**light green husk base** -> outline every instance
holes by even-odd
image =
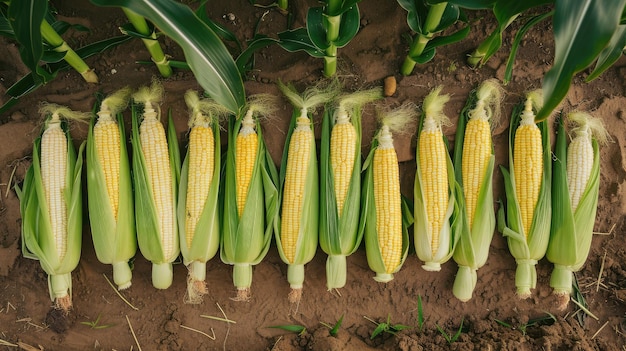
[[[123,261],[121,262],[115,262],[112,264],[113,268],[113,279],[115,283],[118,287],[118,290],[123,290],[128,288],[131,286],[132,272],[128,263],[128,262]]]
[[[153,263],[152,272],[152,282],[154,287],[158,289],[166,289],[170,287],[172,283],[173,279],[173,268],[171,263],[165,263],[159,264]]]
[[[531,297],[531,289],[535,289],[537,276],[536,275],[536,268],[537,260],[525,259],[523,260],[517,260],[517,266],[515,278],[515,281],[517,289],[517,294],[520,299],[525,299]]]
[[[385,283],[389,282],[394,279],[394,278],[393,274],[389,273],[377,273],[375,277],[373,279],[378,282]]]
[[[292,289],[302,289],[304,280],[304,264],[289,264],[287,272],[287,279]]]
[[[251,285],[252,279],[252,265],[243,263],[245,264],[235,264],[233,270],[233,280],[234,284],[237,289],[249,289]]]
[[[50,295],[51,299],[54,303],[54,307],[68,313],[72,306],[71,291],[71,273],[67,273],[63,274],[53,275],[48,275],[48,282]]]
[[[342,255],[329,255],[326,262],[327,289],[329,290],[336,289],[344,287],[346,283],[347,265],[346,256]]]
[[[472,297],[477,281],[477,270],[472,268],[468,266],[459,266],[459,268],[453,284],[453,293],[456,298],[463,302],[469,301]]]
[[[551,274],[550,285],[554,290],[554,294],[564,294],[569,295],[572,293],[573,279],[573,274],[571,268],[561,265],[555,264],[554,269]]]
[[[425,262],[424,266],[423,264],[422,267],[423,269],[427,271],[431,271],[436,272],[441,270],[441,264],[438,262]]]

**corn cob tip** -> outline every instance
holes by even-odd
[[[269,116],[275,113],[277,109],[278,102],[278,98],[274,95],[263,93],[259,94],[256,94],[249,97],[247,114],[250,113],[251,117],[258,116]]]
[[[524,110],[524,114],[528,112],[534,115],[533,108],[535,112],[540,110],[543,106],[544,101],[543,98],[543,93],[541,89],[538,89],[531,91],[526,94],[526,98]]]
[[[215,118],[228,114],[232,112],[222,105],[211,99],[202,99],[197,92],[193,90],[189,90],[183,95],[190,114],[188,126],[191,128],[198,125],[208,127]]]
[[[594,117],[588,113],[580,111],[573,111],[568,114],[568,120],[572,123],[574,127],[572,131],[577,136],[581,136],[596,139],[599,143],[604,145],[613,141],[610,135],[604,125],[602,119]]]
[[[278,86],[281,91],[294,107],[301,109],[301,116],[305,116],[308,114],[308,110],[313,109],[319,105],[331,100],[337,94],[338,88],[338,84],[329,84],[325,87],[320,84],[307,88],[301,95],[297,92],[294,86],[290,84],[286,85],[279,81]]]
[[[161,102],[163,98],[164,93],[164,89],[161,83],[157,79],[153,79],[150,86],[143,86],[138,89],[132,96],[132,97],[136,102],[145,104],[147,109],[150,102],[152,104]]]
[[[100,107],[100,111],[98,113],[99,116],[106,115],[114,115],[120,112],[126,108],[131,94],[131,88],[127,86],[121,89],[120,89],[106,97],[101,103]]]
[[[491,120],[492,125],[498,121],[501,113],[501,103],[503,99],[503,89],[497,80],[492,78],[485,81],[479,86],[476,92],[477,101],[474,109],[472,109],[469,113],[470,118],[488,119]]]
[[[386,109],[380,109],[376,112],[382,126],[381,131],[386,127],[390,133],[391,132],[401,134],[409,133],[410,128],[417,118],[417,108],[414,103],[407,102],[392,110]]]
[[[85,121],[90,118],[90,113],[74,111],[69,108],[68,107],[52,103],[45,103],[45,102],[40,105],[39,110],[39,114],[46,116],[50,116],[47,122],[47,125],[53,124],[60,123],[62,117],[63,118],[69,120]]]
[[[425,118],[423,128],[424,131],[428,131],[436,129],[440,129],[442,125],[448,125],[450,122],[448,118],[443,111],[445,105],[450,99],[450,95],[446,94],[440,95],[443,86],[439,86],[434,89],[424,98],[423,107],[423,111]]]
[[[349,110],[359,107],[367,103],[383,98],[383,92],[382,87],[375,88],[366,90],[358,91],[340,96],[337,103],[337,108],[335,112],[335,118],[338,123],[345,121],[347,122]]]

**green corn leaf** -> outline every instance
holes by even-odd
[[[487,9],[492,9],[498,0],[427,0],[426,3],[431,4],[435,4],[445,2],[449,2],[454,4],[460,7],[474,10]]]
[[[518,49],[523,38],[528,30],[538,23],[554,14],[554,10],[546,13],[531,17],[518,31],[511,46],[511,50],[507,61],[503,83],[507,84],[511,81],[512,77],[513,66]]]
[[[626,25],[620,25],[613,35],[608,45],[602,51],[598,57],[595,68],[585,80],[589,82],[597,78],[615,63],[623,55],[626,48]]]
[[[14,84],[6,91],[6,95],[10,97],[10,98],[5,104],[0,107],[0,114],[4,113],[12,106],[23,96],[33,91],[42,85],[44,83],[37,79],[35,74],[31,72]],[[76,50],[76,52],[82,59],[101,53],[126,41],[132,39],[127,36],[119,36],[107,39],[91,44],[85,46]],[[48,71],[53,79],[59,72],[70,68],[66,61],[62,61],[44,66],[42,67]]]
[[[289,30],[278,33],[279,40],[279,45],[284,49],[290,52],[304,51],[312,57],[321,58],[325,56],[324,51],[319,49],[311,40],[307,31],[306,28],[300,28],[293,30]]]
[[[620,16],[626,4],[626,0],[582,0],[578,1],[556,0],[556,11],[554,16],[555,58],[553,66],[546,74],[543,81],[544,101],[543,107],[537,114],[536,119],[540,121],[546,119],[559,104],[566,95],[574,75],[584,69],[592,63],[606,46],[618,27]]]
[[[354,38],[358,31],[360,26],[360,14],[358,6],[354,5],[354,6],[349,8],[342,14],[341,21],[338,38],[334,41],[334,45],[339,48],[341,48],[345,46]]]
[[[206,2],[203,2],[198,8],[195,12],[199,19],[200,19],[214,31],[218,36],[224,40],[231,42],[235,44],[239,53],[242,49],[240,42],[235,34],[224,26],[212,20],[207,16]]]
[[[36,80],[43,80],[45,83],[53,78],[51,75],[39,66],[39,61],[43,54],[43,40],[41,32],[41,24],[45,16],[48,9],[48,2],[45,0],[26,0],[22,1],[11,1],[7,13],[9,21],[16,39],[20,45],[20,54],[23,62],[35,75]]]
[[[233,59],[223,43],[215,32],[201,20],[194,13],[189,7],[171,0],[92,0],[96,5],[125,7],[148,19],[165,34],[178,43],[184,51],[186,60],[203,89],[216,101],[234,112],[243,107],[245,103],[245,94],[242,79]]]

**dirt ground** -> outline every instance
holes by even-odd
[[[581,326],[577,317],[582,314],[572,303],[567,311],[558,311],[548,283],[552,265],[544,259],[538,263],[538,286],[529,300],[519,300],[515,295],[514,279],[515,263],[501,234],[494,234],[488,261],[478,272],[478,283],[472,300],[463,304],[454,297],[451,290],[457,267],[452,260],[435,273],[424,271],[413,250],[392,283],[376,283],[367,264],[364,247],[348,258],[348,284],[338,292],[325,291],[325,255],[321,249],[307,266],[303,298],[297,310],[287,302],[286,265],[281,262],[274,242],[266,258],[255,269],[250,302],[231,301],[235,293],[231,278],[232,268],[215,257],[207,264],[209,295],[201,305],[184,305],[186,267],[175,265],[173,286],[163,291],[152,288],[149,263],[138,252],[134,261],[133,286],[122,294],[137,310],[124,303],[102,276],[111,277],[110,267],[97,262],[86,220],[81,262],[73,274],[73,309],[67,318],[51,312],[46,277],[38,262],[21,256],[19,204],[12,186],[21,183],[32,154],[32,144],[42,125],[36,107],[41,100],[62,104],[77,110],[91,111],[97,91],[108,93],[127,85],[135,88],[149,83],[157,69],[135,63],[150,58],[139,40],[134,40],[87,60],[101,78],[98,85],[87,85],[76,72],[62,72],[55,80],[26,97],[0,118],[0,339],[28,350],[137,350],[133,331],[142,350],[450,350],[623,350],[626,343],[626,242],[621,236],[624,230],[626,179],[626,61],[623,56],[614,67],[593,83],[583,83],[586,71],[576,77],[562,108],[588,110],[603,118],[615,142],[602,148],[600,198],[591,253],[582,271],[576,275],[591,313]],[[472,89],[487,78],[502,78],[510,45],[519,23],[506,33],[502,50],[480,69],[472,70],[465,63],[465,56],[495,27],[495,19],[487,12],[470,13],[472,32],[463,42],[440,49],[433,61],[417,67],[413,75],[400,78],[398,71],[408,46],[402,35],[409,32],[405,11],[394,1],[364,0],[361,4],[361,30],[352,42],[339,51],[339,75],[349,90],[380,85],[386,76],[398,77],[398,92],[383,103],[395,106],[408,100],[420,105],[425,95],[439,83],[453,97],[444,110],[454,123],[444,131],[452,142],[458,115]],[[554,53],[550,22],[545,22],[529,32],[519,52],[512,82],[506,87],[505,120],[494,132],[497,165],[507,165],[508,116],[525,92],[539,87]],[[300,90],[321,78],[322,60],[272,47],[256,54],[256,66],[244,83],[248,94],[264,92],[278,94],[276,81],[293,82]],[[95,7],[86,1],[53,1],[61,19],[91,27],[91,33],[67,32],[68,43],[77,46],[114,36],[126,19],[119,9]],[[277,11],[254,7],[248,1],[208,1],[209,16],[233,30],[242,41],[251,37],[253,26],[262,15],[259,32],[272,35],[286,28],[287,19]],[[200,89],[191,72],[177,70],[171,78],[162,80],[167,94],[162,107],[171,108],[183,148],[188,114],[182,97],[186,89]],[[280,159],[292,107],[283,99],[277,116],[263,122],[267,143],[276,164]],[[0,38],[4,54],[0,55],[0,103],[7,88],[26,73],[15,44]],[[411,198],[415,169],[415,134],[397,138],[403,193]],[[367,319],[383,323],[389,316],[391,323],[412,326],[394,336],[386,333],[371,340],[370,336],[376,325]],[[374,114],[366,111],[364,118],[363,151],[367,153],[375,128]],[[302,26],[307,8],[316,2],[293,1],[294,26]],[[164,39],[165,52],[182,61],[182,52],[172,40]],[[504,197],[501,172],[494,172],[494,198]],[[78,143],[86,138],[86,126],[75,122],[71,133]],[[269,327],[296,324],[307,328],[301,335]],[[343,315],[343,323],[335,338],[322,323],[333,325]],[[424,326],[418,329],[418,295],[423,301]],[[451,335],[462,330],[457,340],[449,345],[440,329]],[[233,323],[200,317],[204,315],[223,317],[221,310]],[[189,328],[215,336],[215,341]],[[0,350],[15,350],[16,346],[0,346]],[[544,319],[550,312],[557,321]],[[86,324],[98,320],[97,328]]]

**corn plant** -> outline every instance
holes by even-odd
[[[439,46],[451,44],[463,39],[469,34],[470,27],[466,26],[451,34],[444,36],[437,34],[450,27],[460,20],[465,22],[465,16],[459,6],[446,2],[440,2],[435,4],[431,4],[424,0],[397,0],[400,6],[407,11],[407,22],[411,30],[417,34],[413,39],[407,55],[401,68],[401,73],[406,76],[410,75],[413,71],[417,63],[423,64],[433,59],[435,54],[435,48]]]
[[[101,53],[129,39],[123,36],[108,38],[99,42],[95,42],[74,50],[62,39],[61,35],[70,28],[81,30],[89,30],[85,27],[56,20],[49,10],[47,0],[25,0],[25,1],[0,2],[0,34],[19,43],[22,62],[32,71],[14,83],[6,92],[8,99],[0,108],[0,114],[4,113],[22,97],[55,78],[60,71],[73,68],[82,75],[86,81],[96,83],[98,78],[84,61],[85,58]]]
[[[218,103],[232,111],[237,112],[245,105],[245,93],[241,76],[233,59],[219,36],[187,6],[172,0],[91,0],[95,4],[101,6],[112,6],[126,8],[150,21],[163,33],[179,44],[184,52],[186,61],[199,83],[208,95]]]
[[[324,58],[324,75],[328,77],[335,75],[337,62],[337,50],[348,44],[357,33],[360,25],[360,16],[357,4],[360,0],[322,0],[323,6],[310,8],[307,14],[306,28],[300,28],[279,33],[279,45],[290,52],[303,50],[313,57]]]

